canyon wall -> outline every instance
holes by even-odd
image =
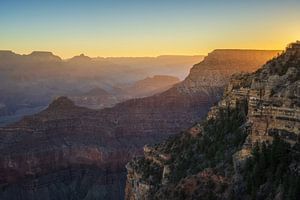
[[[147,199],[236,199],[299,199],[298,189],[300,177],[299,169],[300,105],[299,91],[300,87],[300,43],[296,42],[288,46],[285,52],[270,60],[260,69],[252,73],[239,73],[232,76],[222,98],[217,105],[211,108],[205,120],[196,123],[182,133],[174,136],[159,144],[153,145],[144,146],[144,157],[135,158],[126,165],[127,170],[126,199],[130,200]]]
[[[144,144],[154,144],[191,126],[201,119],[213,104],[219,100],[229,76],[238,69],[242,71],[251,71],[261,65],[267,60],[273,57],[278,52],[270,51],[248,51],[242,50],[242,54],[247,54],[247,57],[259,53],[263,59],[258,62],[251,59],[241,60],[238,50],[226,52],[226,50],[212,52],[203,62],[193,66],[190,74],[184,81],[161,93],[150,97],[128,100],[113,107],[100,110],[93,110],[77,106],[66,97],[61,97],[53,101],[48,108],[37,114],[26,117],[19,122],[0,129],[0,148],[1,188],[0,197],[12,199],[30,199],[34,198],[41,199],[123,199],[125,179],[125,164],[134,157],[141,155]],[[221,61],[226,63],[226,57],[231,61],[226,64],[226,73],[221,70],[218,74],[218,68],[224,66]],[[211,61],[210,56],[215,57]]]

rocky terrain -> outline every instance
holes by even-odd
[[[176,77],[163,75],[154,75],[156,76],[146,78],[136,82],[127,86],[119,87],[124,90],[124,93],[132,97],[140,98],[143,97],[151,96],[155,94],[158,94],[165,91],[169,89],[176,84],[180,82],[180,79]]]
[[[174,75],[179,77],[185,77],[189,70],[190,66],[202,60],[203,56],[164,56],[144,58],[116,58],[112,57],[106,58],[91,58],[82,54],[69,59],[64,60],[50,52],[35,51],[27,55],[23,55],[17,54],[11,51],[0,51],[0,127],[19,120],[26,115],[32,115],[46,108],[49,103],[55,98],[59,96],[81,97],[92,89],[101,88],[115,96],[111,98],[107,96],[96,99],[94,95],[88,102],[83,102],[77,98],[84,106],[88,106],[92,108],[102,108],[107,106],[111,106],[126,99],[141,97],[140,93],[136,94],[132,92],[130,94],[122,94],[126,92],[117,88],[125,86],[127,91],[129,86],[148,77],[156,75]],[[143,90],[142,96],[153,95],[153,88],[146,87],[140,88],[139,92]],[[94,104],[103,100],[101,107]],[[163,84],[163,89],[157,91],[161,91],[167,89]]]
[[[161,93],[150,97],[128,100],[113,107],[100,110],[93,110],[75,105],[72,101],[65,97],[58,98],[40,113],[27,117],[16,123],[0,129],[0,167],[1,177],[0,182],[1,188],[0,199],[123,199],[125,184],[125,164],[134,157],[142,154],[142,147],[146,144],[154,144],[191,126],[205,115],[209,109],[221,96],[224,86],[232,73],[239,69],[243,71],[251,71],[258,67],[277,54],[276,51],[216,50],[206,57],[204,61],[194,66],[190,74],[184,81]],[[211,177],[211,170],[198,175],[216,181],[222,180],[226,184],[227,180],[218,175]],[[134,186],[127,185],[127,191],[137,190]],[[226,66],[226,73],[222,70],[218,73],[218,68]],[[158,159],[168,160],[168,156],[163,156]],[[240,60],[239,55],[244,55],[245,60]],[[257,51],[263,59],[258,59]],[[127,197],[134,193],[127,192]],[[148,154],[152,154],[151,147]],[[168,174],[168,167],[164,172]],[[256,55],[253,60],[252,54]],[[196,135],[197,129],[193,131]]]
[[[300,198],[300,146],[299,142],[300,126],[300,41],[289,45],[284,52],[266,63],[263,67],[252,73],[240,73],[232,76],[222,98],[216,106],[212,107],[204,120],[198,122],[182,133],[174,136],[159,144],[153,145],[145,145],[144,150],[144,156],[135,158],[125,166],[128,172],[125,198],[129,200],[146,199],[235,199],[243,200],[252,199],[274,199],[279,200],[284,199],[295,200]]]
[[[113,106],[119,103],[129,99],[139,98],[144,97],[151,96],[155,94],[158,94],[167,90],[180,81],[177,77],[168,76],[164,75],[154,75],[156,76],[146,78],[135,82],[130,84],[124,84],[117,87],[119,88],[114,88],[109,91],[107,91],[101,88],[94,88],[87,92],[81,95],[73,96],[70,97],[75,103],[77,105],[94,109],[100,109]]]

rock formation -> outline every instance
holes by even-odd
[[[1,186],[0,199],[122,199],[125,185],[125,164],[132,158],[142,154],[142,147],[146,144],[153,144],[192,125],[203,117],[208,110],[220,97],[229,75],[237,70],[229,71],[230,68],[236,69],[240,66],[246,71],[257,68],[269,58],[274,56],[275,52],[261,51],[263,59],[259,62],[252,62],[252,59],[241,61],[238,56],[234,56],[238,51],[222,54],[222,62],[226,62],[226,57],[230,58],[230,62],[226,64],[226,73],[222,72],[215,76],[216,71],[221,65],[216,56],[212,61],[207,62],[217,51],[208,56],[203,63],[194,66],[189,76],[181,83],[160,94],[145,98],[128,100],[113,107],[100,110],[92,110],[77,106],[66,97],[61,97],[52,102],[45,110],[35,115],[26,117],[19,122],[0,129],[0,167],[1,177],[0,182]],[[172,168],[164,164],[169,158],[168,154],[162,154],[157,151],[150,150],[149,155],[159,155],[159,159],[154,159],[155,165],[164,166],[163,168],[158,167],[164,178],[163,183],[167,185]],[[210,178],[211,171],[196,175],[214,181],[222,180],[225,185],[228,181],[219,175],[214,176]],[[153,189],[148,185],[138,184],[143,190],[148,191]],[[256,54],[256,51],[247,51],[247,55]],[[138,190],[134,187],[126,187],[130,190]],[[196,127],[193,131],[197,135],[198,130]],[[200,70],[205,67],[204,72]]]
[[[216,106],[212,107],[206,119],[196,124],[182,133],[170,138],[163,143],[144,147],[144,157],[135,158],[126,165],[127,170],[126,199],[130,200],[147,199],[257,199],[299,199],[300,177],[300,156],[299,152],[300,118],[299,90],[300,84],[300,41],[288,46],[285,52],[270,60],[260,69],[252,73],[235,74],[231,78],[222,98]]]
[[[28,55],[22,55],[9,51],[0,50],[0,102],[6,106],[5,111],[0,110],[0,127],[16,122],[26,115],[32,115],[46,108],[49,103],[55,98],[59,96],[79,97],[83,94],[94,88],[100,87],[116,95],[124,93],[114,89],[119,86],[131,85],[140,80],[146,77],[160,74],[165,75],[178,75],[182,78],[187,76],[190,66],[202,60],[204,56],[169,56],[142,58],[91,58],[82,54],[69,59],[64,60],[50,52],[35,51]],[[107,96],[101,99],[91,98],[91,103],[99,103],[100,99],[107,102],[102,102],[101,106],[92,105],[91,108],[101,108],[114,105],[119,102],[132,98],[142,97],[133,93],[129,96],[127,93],[125,98],[107,98]],[[142,96],[147,96],[152,95],[154,91],[145,92]],[[82,105],[88,105],[84,101]]]
[[[117,92],[114,88],[110,91],[107,91],[101,88],[97,87],[81,95],[73,96],[69,97],[78,105],[94,109],[100,109],[114,106],[115,105],[126,100],[131,99],[151,96],[155,94],[158,94],[167,90],[180,81],[178,78],[170,76],[161,75],[157,75],[152,77],[148,77],[130,84],[124,84],[119,86]]]
[[[124,93],[130,96],[138,98],[142,97],[151,96],[165,91],[169,89],[174,85],[180,82],[179,78],[171,76],[163,75],[154,75],[156,76],[146,78],[136,82],[133,84],[123,87],[119,86],[124,90]]]

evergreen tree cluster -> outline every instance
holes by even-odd
[[[296,200],[300,199],[300,177],[298,173],[291,170],[290,167],[292,163],[299,163],[300,159],[300,150],[298,153],[298,143],[293,148],[287,143],[282,140],[278,137],[275,137],[272,144],[264,143],[256,145],[252,152],[252,157],[247,161],[246,166],[244,171],[244,175],[247,185],[247,193],[251,195],[252,199],[264,199],[268,197],[274,198],[276,194],[281,193],[283,199],[292,200]],[[262,192],[262,190],[268,190],[268,193]]]
[[[164,151],[171,154],[173,159],[169,162],[172,163],[172,176],[170,180],[175,183],[187,176],[195,174],[207,168],[213,168],[220,169],[220,173],[224,173],[224,169],[233,171],[232,156],[242,145],[247,135],[241,127],[246,122],[246,115],[245,110],[237,108],[236,109],[226,108],[221,110],[217,120],[213,119],[204,121],[201,125],[204,131],[203,135],[199,137],[193,137],[188,134],[184,134],[171,139],[163,146],[167,147]]]

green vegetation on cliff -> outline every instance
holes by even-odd
[[[206,168],[222,168],[225,166],[228,170],[232,170],[232,156],[244,142],[246,135],[241,127],[245,121],[245,113],[239,109],[235,109],[233,110],[228,108],[220,111],[219,120],[210,120],[202,122],[203,132],[204,132],[202,137],[193,137],[189,134],[185,134],[178,138],[174,139],[167,144],[166,152],[171,154],[173,159],[172,164],[173,169],[170,179],[172,182],[176,182],[185,177],[196,173]]]
[[[300,161],[300,152],[298,151],[299,145],[295,145],[292,149],[289,143],[287,143],[275,136],[273,143],[271,144],[262,143],[261,145],[256,145],[252,152],[252,157],[247,160],[246,166],[244,170],[244,176],[246,180],[247,186],[247,193],[251,195],[252,199],[265,199],[268,197],[275,198],[276,194],[280,193],[282,199],[295,200],[300,198],[300,177],[297,170],[293,171],[292,166]]]
[[[222,99],[208,114],[206,119],[180,134],[169,139],[163,143],[145,149],[145,158],[143,163],[150,162],[152,166],[139,165],[146,170],[140,169],[138,176],[145,170],[148,178],[152,176],[148,173],[156,176],[158,181],[152,182],[144,179],[140,180],[139,176],[131,180],[131,187],[136,189],[135,193],[145,197],[144,199],[170,199],[174,200],[193,199],[248,200],[254,199],[277,200],[293,200],[300,199],[300,176],[299,111],[299,85],[300,43],[298,42],[289,46],[283,54],[278,56],[265,64],[260,70],[250,74],[237,74],[232,77]],[[146,181],[146,186],[141,189],[135,186],[139,183]]]

